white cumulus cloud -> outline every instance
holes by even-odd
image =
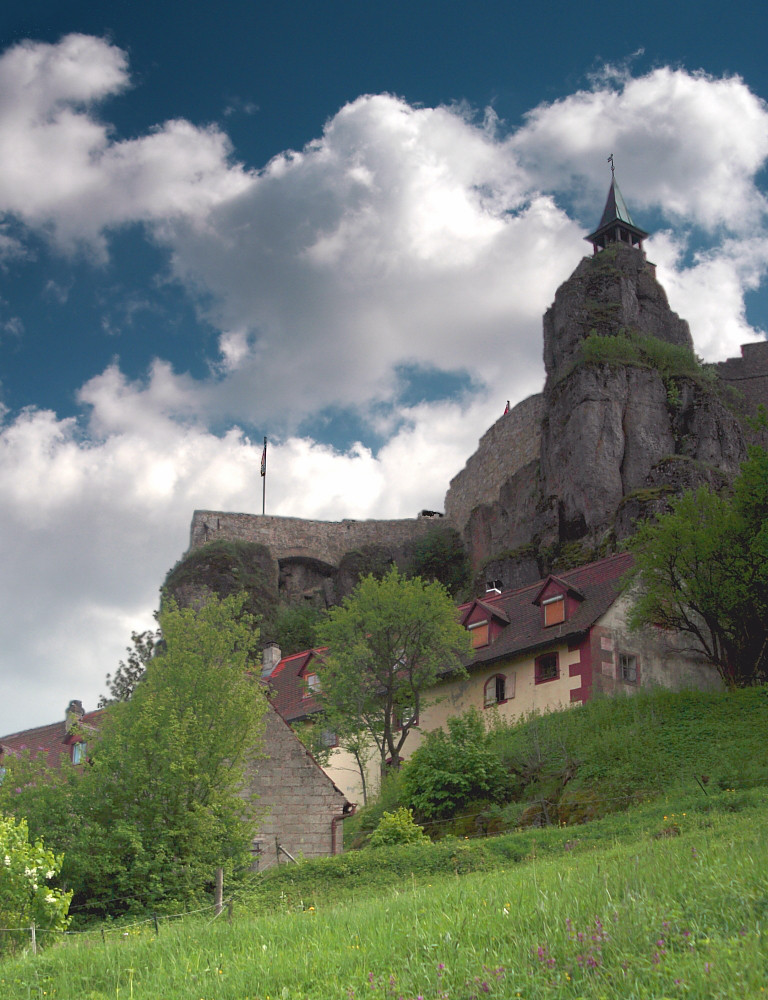
[[[135,222],[168,252],[171,272],[219,331],[218,354],[208,359],[209,376],[197,379],[176,368],[161,342],[143,378],[128,379],[117,361],[76,388],[80,416],[66,420],[44,407],[3,415],[0,427],[0,511],[4,532],[0,601],[8,627],[3,631],[0,705],[10,706],[0,732],[54,720],[73,696],[93,706],[107,671],[114,670],[131,630],[149,627],[162,577],[184,550],[193,509],[261,510],[260,440],[249,442],[241,426],[270,426],[267,511],[306,518],[413,516],[420,508],[442,509],[445,490],[507,398],[516,401],[542,385],[541,315],[585,251],[583,222],[569,214],[572,205],[596,224],[608,184],[606,155],[615,152],[622,188],[635,214],[662,213],[670,225],[648,243],[673,307],[690,321],[697,349],[709,359],[738,354],[738,344],[759,335],[746,318],[745,295],[764,284],[768,245],[762,234],[766,202],[757,180],[768,153],[766,105],[739,79],[661,68],[638,78],[607,72],[587,89],[535,110],[509,135],[491,113],[480,123],[463,109],[414,107],[390,94],[362,96],[339,110],[304,150],[280,152],[257,173],[241,169],[223,130],[176,119],[124,140],[96,113],[131,86],[126,53],[103,39],[71,34],[54,45],[28,41],[0,56],[0,261],[24,256],[27,229],[64,251],[83,245],[106,260],[111,229]],[[354,411],[386,440],[376,453],[360,442],[341,452],[296,430],[318,413],[332,408]],[[463,396],[404,406],[403,372],[460,374]],[[48,302],[67,299],[69,285],[61,275],[47,289]]]

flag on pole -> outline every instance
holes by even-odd
[[[267,451],[267,440],[265,436],[263,450],[261,460],[260,473],[262,477],[266,477]]]

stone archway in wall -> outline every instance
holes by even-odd
[[[328,607],[335,603],[334,579],[337,572],[337,567],[314,557],[298,552],[293,553],[289,552],[278,557],[278,590],[280,599],[291,604],[297,604],[306,601],[324,607]]]

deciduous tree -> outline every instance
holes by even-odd
[[[155,653],[162,634],[159,630],[147,630],[141,633],[131,632],[132,646],[127,648],[127,659],[120,662],[114,675],[107,674],[106,681],[110,696],[101,695],[98,705],[100,709],[112,703],[129,700],[138,684],[144,676],[147,665]]]
[[[365,732],[378,753],[383,771],[389,766],[399,767],[400,754],[410,732],[417,723],[427,693],[442,674],[463,674],[462,657],[469,652],[469,637],[458,621],[453,603],[442,585],[400,575],[395,567],[379,581],[371,576],[364,578],[341,606],[333,609],[318,630],[320,643],[329,647],[326,662],[321,674],[319,698],[331,717],[344,719],[346,731],[352,733]]]
[[[210,599],[203,607],[180,609],[171,604],[160,613],[159,620],[164,642],[158,654],[149,661],[143,681],[135,689],[129,701],[109,706],[100,739],[94,743],[90,764],[76,788],[76,810],[81,826],[77,843],[70,846],[66,864],[70,878],[92,907],[113,912],[145,906],[186,904],[198,897],[218,865],[229,869],[247,862],[255,824],[254,806],[247,801],[247,769],[260,750],[266,699],[253,670],[259,631],[242,611],[242,598]]]
[[[635,556],[634,580],[638,590],[630,622],[635,628],[649,623],[689,634],[695,646],[716,666],[726,685],[734,687],[768,680],[768,455],[764,449],[753,447],[736,480],[731,496],[719,496],[702,487],[696,493],[687,493],[674,503],[672,511],[655,522],[643,524],[629,544]]]

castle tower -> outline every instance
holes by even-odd
[[[597,229],[584,239],[592,244],[594,255],[612,243],[623,243],[643,250],[643,241],[649,234],[635,225],[615,177],[613,153],[608,159],[611,165],[611,184],[603,213]]]
[[[687,323],[670,309],[664,288],[657,282],[655,265],[648,261],[643,250],[643,241],[649,234],[634,224],[616,178],[611,154],[611,183],[600,223],[596,230],[584,239],[593,246],[593,255],[583,258],[569,279],[557,290],[554,303],[544,315],[544,359],[549,387],[577,364],[581,356],[581,342],[593,333],[602,336],[637,334],[652,337],[693,350],[693,344]]]

